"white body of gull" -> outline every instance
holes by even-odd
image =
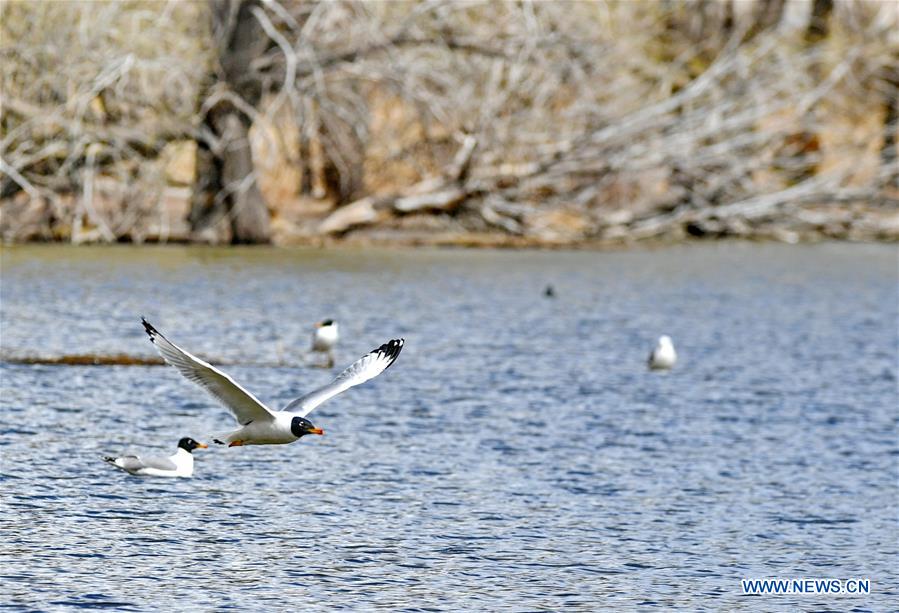
[[[677,360],[677,355],[670,337],[665,334],[658,339],[658,343],[648,358],[648,365],[650,369],[657,370],[666,370],[672,368],[675,364]]]
[[[329,318],[315,324],[315,329],[313,333],[312,346],[312,352],[326,353],[328,360],[327,367],[333,367],[334,361],[333,350],[339,339],[339,335],[338,324]]]
[[[316,427],[305,418],[312,410],[329,399],[350,388],[370,380],[383,372],[396,360],[404,345],[404,339],[394,339],[362,357],[336,377],[331,383],[293,401],[279,411],[271,410],[226,374],[207,363],[181,349],[169,341],[150,324],[142,319],[146,332],[166,362],[178,369],[185,378],[199,385],[230,410],[241,427],[236,430],[215,440],[219,443],[231,446],[291,443],[308,434],[323,434],[323,430]]]
[[[207,448],[207,445],[200,443],[189,437],[180,439],[176,452],[170,456],[145,456],[129,455],[118,457],[104,457],[103,459],[113,465],[133,475],[167,477],[191,477],[193,473],[194,463],[192,451],[198,448]]]

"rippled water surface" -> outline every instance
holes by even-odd
[[[897,264],[895,247],[839,245],[793,247],[730,244],[627,253],[606,253],[19,247],[2,250],[0,482],[2,507],[0,601],[19,608],[112,607],[143,610],[271,607],[296,610],[358,608],[469,610],[580,610],[678,607],[720,609],[893,609],[899,600],[897,508]],[[138,321],[142,314],[185,349],[231,364],[226,369],[264,400],[279,406],[337,373],[304,365],[311,321],[333,316],[342,326],[338,368],[396,335],[408,340],[401,357],[384,375],[323,405],[310,416],[328,434],[285,446],[198,450],[195,478],[172,480],[131,477],[99,461],[100,455],[142,450],[169,453],[181,435],[201,439],[232,428],[229,415],[167,366],[23,366],[10,358],[92,353],[154,355]],[[740,578],[870,578],[868,596],[741,596]],[[644,358],[657,335],[671,334],[682,359],[669,374],[647,372]],[[541,296],[546,284],[556,287],[556,299]]]

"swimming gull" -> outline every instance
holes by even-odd
[[[648,361],[649,368],[653,370],[666,370],[673,367],[677,359],[677,355],[674,348],[672,340],[669,336],[663,335],[658,339],[658,343],[649,356]]]
[[[207,445],[200,443],[189,437],[180,439],[176,452],[170,456],[148,456],[128,455],[117,457],[105,456],[103,460],[133,475],[169,477],[191,477],[193,473],[194,461],[192,450],[199,448],[207,448]]]
[[[313,333],[312,350],[314,352],[325,353],[327,357],[327,367],[330,368],[334,366],[334,359],[333,350],[339,339],[339,334],[338,325],[333,319],[326,319],[315,324],[315,328]]]

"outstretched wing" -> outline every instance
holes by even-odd
[[[341,373],[329,384],[291,402],[282,410],[291,412],[301,416],[306,416],[315,408],[329,399],[352,387],[370,380],[383,372],[396,360],[404,345],[404,338],[392,340],[362,357]]]
[[[241,425],[245,425],[253,421],[273,419],[273,413],[254,396],[238,384],[229,376],[202,360],[183,350],[169,341],[142,317],[142,322],[148,335],[158,351],[165,361],[176,368],[186,378],[202,387],[230,411]]]

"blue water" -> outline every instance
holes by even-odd
[[[0,603],[17,608],[107,607],[136,610],[244,608],[450,610],[744,609],[749,610],[889,610],[899,602],[899,392],[897,388],[897,253],[894,246],[832,245],[800,247],[727,244],[620,253],[512,252],[20,247],[3,249],[0,294],[0,486]],[[169,367],[21,365],[10,358],[88,353],[154,355],[139,323],[141,314],[186,349],[232,364],[225,369],[264,400],[278,407],[337,373],[306,365],[311,322],[333,316],[342,327],[338,369],[389,338],[404,336],[407,344],[396,364],[381,377],[333,399],[309,416],[327,432],[291,445],[198,450],[195,478],[171,480],[130,477],[99,461],[101,455],[130,451],[169,452],[182,435],[202,440],[233,427],[229,415]],[[743,596],[741,578],[870,578],[872,593],[860,596]],[[681,359],[671,373],[647,372],[644,358],[659,334],[672,335]],[[541,296],[547,283],[556,287],[556,299]]]

